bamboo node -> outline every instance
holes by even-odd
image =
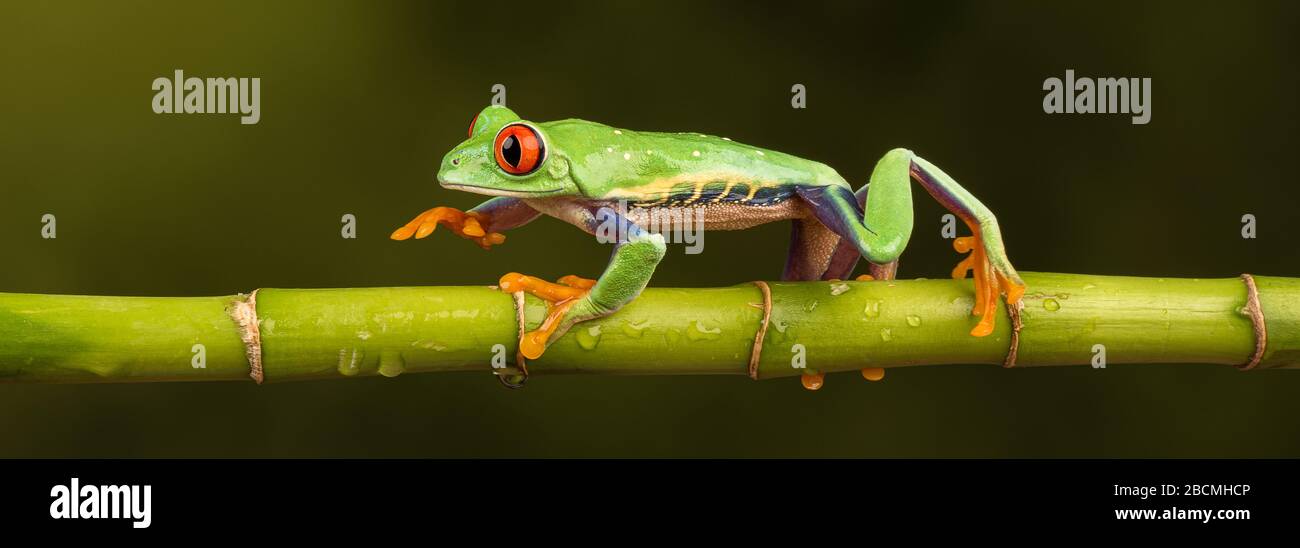
[[[757,331],[751,353],[748,369],[749,376],[754,380],[758,380],[758,370],[763,342],[770,321],[772,305],[771,289],[765,281],[755,281],[754,284],[759,288],[763,298],[762,306],[763,314],[761,323]]]
[[[1264,355],[1267,344],[1267,330],[1264,315],[1260,304],[1258,288],[1252,275],[1244,272],[1241,276],[1247,290],[1247,298],[1244,312],[1250,317],[1254,331],[1255,339],[1255,350],[1247,363],[1237,366],[1241,371],[1250,370],[1259,364]]]
[[[249,376],[259,385],[263,382],[264,378],[259,322],[256,309],[257,288],[245,297],[236,301],[230,311],[230,315],[238,325],[241,340],[245,346],[245,350],[250,369]]]
[[[518,291],[511,294],[514,302],[516,314],[518,330],[518,336],[521,341],[527,331],[526,318],[525,316],[526,306],[525,292]],[[521,349],[516,351],[516,363],[522,374],[522,380],[518,383],[510,382],[507,377],[499,372],[494,372],[503,385],[510,388],[521,388],[527,379],[529,374],[526,364],[526,360]]]
[[[1018,348],[1020,340],[1020,333],[1023,326],[1021,311],[1024,305],[1023,300],[1017,302],[1013,305],[1009,303],[1006,308],[1009,316],[1012,329],[1009,347],[1003,366],[1005,368],[1010,368],[1015,367],[1018,354]]]

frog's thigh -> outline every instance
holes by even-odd
[[[798,194],[821,224],[855,246],[859,253],[873,263],[883,265],[894,262],[905,247],[910,231],[910,210],[903,222],[881,222],[874,232],[864,222],[864,214],[854,193],[845,187],[835,186],[819,187],[798,187]],[[843,268],[845,263],[852,263],[844,253],[831,263],[837,268]]]
[[[831,274],[828,270],[832,257],[841,241],[840,237],[815,218],[793,219],[789,251],[782,279],[788,281],[812,281],[822,279]],[[858,259],[856,248],[853,248],[853,263]],[[848,275],[830,276],[841,279]],[[853,264],[849,265],[850,272]]]
[[[844,280],[849,279],[861,256],[856,244],[849,240],[841,238],[831,258],[822,279],[837,279]],[[875,280],[891,280],[895,279],[899,261],[896,259],[887,263],[879,264],[868,262],[870,276]],[[859,208],[865,211],[867,196],[870,184],[865,184],[854,193]]]

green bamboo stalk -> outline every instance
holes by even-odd
[[[260,289],[255,300],[262,368],[268,381],[447,371],[493,371],[494,356],[505,372],[518,372],[516,303],[512,296],[485,286],[337,289]],[[0,294],[0,380],[15,382],[111,382],[249,380],[251,363],[235,313],[249,296],[182,298]],[[1256,329],[1247,309],[1248,290],[1242,279],[1179,279],[1024,273],[1030,291],[1025,297],[1015,363],[1016,367],[1091,364],[1097,343],[1105,346],[1107,363],[1244,365],[1256,351]],[[932,364],[1004,364],[1011,346],[1013,321],[1003,305],[995,333],[985,338],[971,337],[972,286],[970,280],[901,280],[889,282],[770,283],[770,314],[757,365],[757,378]],[[743,284],[725,288],[697,289],[651,288],[618,314],[578,325],[527,367],[530,373],[673,374],[749,374],[754,342],[764,317],[764,296],[757,284]],[[1300,278],[1255,277],[1268,340],[1256,369],[1300,367]],[[545,314],[545,303],[528,296],[523,305],[528,327],[535,327]],[[802,345],[807,367],[794,368],[797,345]],[[203,368],[196,367],[197,345],[203,345]]]

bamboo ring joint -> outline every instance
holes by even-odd
[[[511,294],[514,302],[516,313],[519,341],[526,334],[527,330],[525,315],[526,301],[524,292],[519,291]],[[517,383],[509,382],[506,377],[502,372],[494,371],[494,373],[504,386],[514,389],[521,388],[529,375],[527,368],[525,357],[521,349],[516,351],[516,364],[521,372],[522,378],[521,382]]]
[[[1267,330],[1264,315],[1260,304],[1258,288],[1252,275],[1245,273],[1240,276],[1247,288],[1247,298],[1244,312],[1250,317],[1254,331],[1255,339],[1255,350],[1248,362],[1237,366],[1241,370],[1245,371],[1252,369],[1259,364],[1264,355],[1267,343]]]
[[[1018,347],[1020,340],[1020,333],[1023,323],[1021,312],[1023,308],[1023,300],[1012,305],[1008,303],[1006,308],[1011,322],[1012,329],[1010,340],[1009,349],[1003,364],[1003,368],[1010,368],[1015,367],[1018,354]]]
[[[760,281],[755,281],[754,284],[759,288],[763,298],[762,307],[763,314],[762,321],[756,334],[751,353],[748,369],[749,377],[758,381],[758,370],[763,342],[770,321],[772,305],[772,298],[770,288],[766,282]]]
[[[228,311],[238,326],[241,340],[245,347],[245,353],[250,369],[249,375],[259,386],[264,380],[259,321],[256,310],[256,297],[258,290],[254,289],[251,293],[244,298],[236,301]]]

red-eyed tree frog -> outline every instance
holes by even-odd
[[[954,240],[956,251],[969,254],[951,273],[961,279],[971,270],[976,284],[973,314],[982,317],[969,334],[983,337],[993,332],[998,295],[1005,294],[1008,305],[1019,303],[1026,286],[1008,260],[997,222],[991,211],[942,170],[902,147],[888,152],[877,162],[868,184],[856,191],[833,169],[819,162],[698,133],[638,132],[576,119],[540,123],[524,120],[504,106],[487,106],[472,120],[468,139],[444,155],[436,179],[444,187],[493,197],[466,212],[439,206],[424,212],[391,234],[391,239],[425,238],[440,224],[486,249],[505,240],[503,232],[523,225],[544,214],[572,224],[592,234],[612,224],[618,227],[614,251],[605,271],[595,280],[568,275],[553,283],[514,272],[498,280],[503,292],[528,292],[548,302],[548,315],[538,328],[521,336],[520,351],[527,359],[536,359],[574,324],[613,313],[640,295],[667,249],[663,235],[643,230],[650,216],[674,208],[691,208],[690,214],[666,215],[657,218],[688,219],[702,211],[704,230],[739,230],[774,221],[793,220],[790,248],[782,280],[835,280],[848,278],[861,256],[867,259],[871,273],[858,279],[891,279],[914,224],[909,181],[914,181],[967,225],[974,234]]]

